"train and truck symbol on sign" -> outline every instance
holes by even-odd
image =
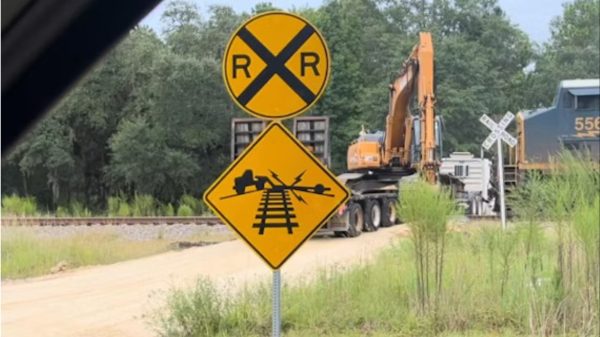
[[[270,170],[270,176],[254,176],[253,170],[247,169],[241,176],[234,178],[234,183],[233,188],[235,194],[222,197],[221,199],[231,198],[253,192],[262,191],[263,193],[255,218],[258,221],[253,224],[253,228],[258,228],[259,235],[263,235],[266,228],[286,228],[289,235],[293,233],[293,228],[298,227],[298,223],[294,221],[295,217],[293,205],[293,200],[306,204],[308,202],[302,197],[301,193],[309,193],[319,195],[326,197],[333,197],[333,195],[325,193],[332,189],[320,183],[313,186],[301,186],[297,184],[302,183],[302,178],[306,171],[304,171],[297,175],[291,184],[287,184],[280,178],[278,174]]]
[[[296,185],[302,181],[302,177],[306,171],[304,171],[297,176],[292,184],[288,185],[279,178],[279,175],[272,171],[270,171],[271,177],[277,181],[279,185],[272,182],[268,176],[258,176],[254,177],[253,171],[249,169],[245,171],[243,175],[234,179],[234,189],[238,195],[245,193],[247,187],[254,186],[257,191],[265,189],[265,185],[269,185],[271,190],[276,191],[287,189],[293,191],[298,191],[319,194],[326,196],[333,196],[323,193],[330,190],[330,188],[326,187],[322,184],[317,184],[313,187],[303,186]],[[298,201],[306,203],[300,196],[297,196]]]

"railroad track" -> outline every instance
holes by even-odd
[[[177,224],[196,225],[221,225],[222,221],[217,216],[197,216],[183,217],[174,216],[170,217],[1,217],[1,224],[4,226],[80,226],[103,225],[160,225],[164,224],[169,225]],[[258,223],[253,226],[262,230],[271,227],[284,227],[290,231],[298,225],[290,221],[293,216],[293,209],[286,204],[283,208],[278,210],[287,211],[283,217],[276,214],[264,216],[257,214]],[[471,220],[499,220],[498,216],[466,216]],[[269,218],[284,218],[284,223],[271,223],[267,222]],[[270,213],[276,210],[265,205],[261,205],[266,209],[259,209],[260,212]],[[271,202],[271,206],[274,206]]]
[[[290,202],[289,191],[285,190],[275,191],[268,190],[262,193],[263,195],[258,212],[255,218],[258,222],[253,224],[253,228],[258,228],[259,230],[258,234],[263,235],[266,228],[286,228],[289,235],[293,233],[293,228],[297,227],[300,225],[292,220],[297,216],[293,213],[294,210]]]
[[[222,224],[221,220],[214,216],[195,216],[185,217],[173,216],[171,217],[2,217],[1,222],[3,226],[80,226],[103,225],[171,225],[176,224],[199,225],[217,225]]]

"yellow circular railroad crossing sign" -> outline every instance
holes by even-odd
[[[253,17],[239,27],[230,40],[226,49],[223,62],[223,75],[227,89],[234,101],[243,109],[256,117],[268,119],[280,119],[293,117],[307,110],[317,101],[324,91],[330,72],[330,56],[323,37],[316,28],[302,17],[284,12],[268,12]]]

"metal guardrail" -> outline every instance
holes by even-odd
[[[173,216],[171,217],[1,217],[1,224],[4,226],[69,226],[114,225],[160,225],[164,224],[169,225],[178,224],[199,225],[203,224],[208,225],[217,225],[222,224],[221,220],[214,216],[195,216],[185,217]]]

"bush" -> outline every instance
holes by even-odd
[[[444,274],[444,293],[435,316],[419,315],[420,309],[418,289],[415,285],[415,251],[412,243],[405,240],[398,241],[383,251],[369,264],[355,265],[346,269],[336,268],[322,270],[307,282],[286,282],[282,290],[282,328],[285,336],[415,336],[527,336],[531,319],[528,300],[531,287],[526,276],[519,270],[525,263],[525,254],[517,235],[509,237],[515,242],[506,242],[510,256],[510,263],[515,266],[512,272],[497,280],[503,271],[503,242],[494,243],[499,249],[493,260],[498,267],[497,274],[488,275],[485,262],[488,240],[510,240],[501,236],[503,232],[483,233],[477,229],[466,233],[449,233],[446,238],[447,252]],[[164,337],[209,336],[230,337],[267,336],[269,332],[271,301],[270,284],[253,284],[233,294],[222,290],[223,284],[212,283],[202,279],[191,289],[173,291],[168,298],[166,307],[153,316],[158,335]],[[550,245],[544,247],[542,256],[545,276],[552,272],[549,264],[555,253]],[[556,331],[552,336],[575,336],[576,328],[563,335]],[[545,300],[551,299],[551,292],[542,292],[539,297]],[[502,282],[507,287],[503,298],[499,292]],[[486,277],[494,282],[490,287]]]
[[[447,223],[451,215],[455,213],[456,206],[448,191],[442,190],[423,181],[416,181],[402,186],[399,197],[398,212],[399,216],[408,223],[411,230],[411,236],[415,251],[416,277],[421,313],[427,313],[432,309],[437,312],[437,305],[442,287],[442,279],[444,263],[445,245],[445,238],[447,231]],[[434,289],[430,289],[430,285],[434,285]],[[433,298],[434,303],[430,302]]]
[[[537,319],[531,323],[534,333],[540,334],[544,331],[569,327],[585,327],[585,335],[597,332],[600,301],[600,273],[598,257],[599,242],[600,175],[592,157],[589,153],[577,154],[563,152],[552,161],[552,170],[543,174],[530,174],[527,178],[526,183],[515,191],[515,208],[520,219],[526,222],[527,236],[525,241],[529,258],[525,266],[533,284],[538,279],[542,268],[539,259],[538,239],[540,230],[539,222],[543,220],[551,223],[556,235],[556,260],[551,278],[552,301],[537,300],[538,296],[532,296],[530,309]],[[558,318],[549,324],[545,315],[552,313]],[[585,276],[578,278],[573,276],[585,269]]]
[[[109,216],[116,216],[118,215],[121,204],[122,203],[126,203],[126,199],[125,201],[121,196],[112,196],[114,197],[109,197],[107,201],[107,212]]]
[[[184,204],[179,207],[177,212],[177,216],[193,216],[194,214],[193,210],[187,205]]]
[[[127,217],[132,215],[132,213],[128,203],[124,203],[124,202],[119,204],[119,207],[117,212],[116,215],[120,217]]]
[[[66,217],[70,216],[70,212],[69,212],[68,208],[62,206],[58,206],[56,211],[55,214],[58,217]]]
[[[2,211],[3,215],[22,216],[32,216],[37,215],[37,203],[34,197],[21,197],[14,195],[10,196],[6,196],[2,197]]]
[[[185,205],[187,205],[192,211],[194,216],[195,215],[202,215],[205,209],[205,208],[202,201],[190,195],[186,194],[181,197],[180,202],[180,206]]]
[[[166,329],[160,333],[163,336],[216,336],[224,326],[224,311],[225,307],[222,298],[213,284],[208,280],[200,279],[193,290],[189,292],[181,290],[175,290],[168,299],[169,313],[158,315],[159,327]]]
[[[133,200],[131,207],[131,212],[133,216],[152,216],[156,214],[156,203],[152,195],[144,195],[136,194]]]
[[[162,214],[165,216],[174,216],[175,214],[174,208],[172,204],[170,202],[162,207]]]
[[[91,212],[81,203],[77,201],[73,202],[72,202],[69,208],[70,208],[70,214],[75,217],[89,217],[91,216]]]

